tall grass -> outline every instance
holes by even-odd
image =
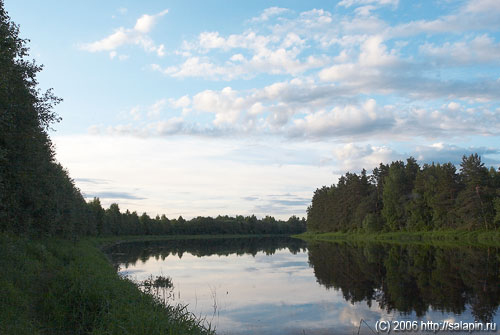
[[[76,242],[56,239],[35,241],[0,235],[0,302],[0,334],[165,334],[210,334],[214,333],[203,321],[194,317],[185,307],[164,305],[160,300],[139,290],[135,284],[128,280],[119,277],[95,243],[88,240]]]

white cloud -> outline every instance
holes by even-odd
[[[418,20],[400,24],[390,28],[385,32],[387,36],[397,37],[406,36],[412,36],[424,33],[431,34],[438,34],[449,33],[456,34],[464,32],[477,31],[485,29],[490,30],[500,28],[500,3],[495,0],[469,0],[451,14],[441,16],[433,20]]]
[[[169,100],[171,104],[174,108],[187,108],[191,103],[191,101],[188,95],[185,95],[180,98],[176,100],[173,99]]]
[[[110,58],[112,52],[116,57],[116,49],[125,45],[138,45],[148,52],[154,52],[160,57],[165,54],[164,44],[156,45],[151,38],[147,35],[158,21],[158,19],[168,13],[168,9],[154,15],[149,15],[145,14],[136,21],[134,28],[130,29],[122,27],[115,30],[115,32],[100,40],[93,42],[80,45],[80,49],[91,52],[110,51]]]
[[[380,136],[387,139],[409,139],[415,136],[431,138],[462,136],[468,134],[491,136],[500,133],[500,114],[486,104],[464,100],[451,100],[445,104],[430,106],[419,101],[410,104],[403,102],[392,105],[377,106],[375,99],[368,98],[359,102],[351,96],[359,87],[345,88],[334,85],[318,85],[313,81],[294,79],[290,81],[278,82],[259,89],[241,91],[228,87],[221,90],[204,90],[192,96],[186,95],[176,99],[168,99],[169,105],[175,109],[180,109],[185,117],[189,111],[208,113],[212,115],[211,123],[200,124],[185,121],[183,128],[179,128],[179,133],[207,136],[225,136],[234,134],[277,135],[286,137],[311,139],[330,138],[344,140],[365,139],[371,136]],[[140,129],[133,132],[141,136],[158,136],[157,132],[148,125],[137,125]],[[126,127],[121,130],[129,134],[132,130]],[[162,107],[166,100],[160,100]],[[171,130],[168,135],[175,134]]]
[[[182,118],[178,117],[174,117],[169,119],[165,121],[161,121],[155,124],[154,125],[159,135],[166,135],[175,134],[179,133],[182,129],[184,123]]]
[[[370,4],[382,6],[383,5],[390,5],[396,7],[398,6],[399,2],[399,0],[343,0],[338,3],[338,6],[350,7],[353,6],[365,5]]]
[[[347,63],[335,65],[324,69],[319,72],[319,77],[325,81],[348,81],[351,83],[369,80],[370,77],[379,76],[385,71],[384,67],[393,67],[398,66],[401,62],[396,55],[395,50],[387,51],[387,47],[383,43],[382,36],[369,36],[362,44],[360,48],[361,50],[358,57],[358,63]]]
[[[482,157],[482,161],[486,163],[487,165],[492,164],[498,165],[499,161],[489,158],[488,155],[495,155],[500,153],[499,148],[477,147],[464,147],[456,145],[443,143],[444,142],[437,142],[429,145],[418,145],[414,150],[414,155],[416,159],[422,162],[431,163],[433,162],[438,163],[445,163],[450,162],[456,165],[460,164],[463,155],[468,156],[477,152]]]
[[[364,17],[368,17],[370,16],[372,11],[376,9],[376,7],[371,5],[365,5],[367,6],[362,6],[355,9],[355,11],[356,15]]]
[[[362,145],[358,145],[354,143],[347,143],[347,144],[334,148],[332,154],[334,160],[335,172],[342,174],[346,172],[359,172],[364,168],[370,173],[373,168],[377,167],[381,163],[387,164],[394,160],[403,159],[403,155],[396,152],[392,149],[386,146],[376,146],[368,144]]]
[[[466,5],[464,9],[464,12],[478,13],[493,12],[500,12],[500,2],[499,2],[495,0],[470,0]]]
[[[129,112],[130,116],[136,121],[141,119],[142,115],[141,116],[141,111],[139,106],[134,106]]]
[[[189,57],[184,63],[179,66],[170,66],[164,69],[162,69],[159,65],[153,64],[151,69],[161,72],[166,75],[183,78],[186,77],[200,77],[210,79],[216,79],[231,80],[240,75],[242,69],[235,66],[228,67],[216,65],[210,62],[209,60],[198,57]]]
[[[365,134],[374,133],[387,130],[392,128],[394,123],[394,118],[390,112],[385,112],[382,110],[377,110],[375,99],[369,99],[360,106],[350,105],[335,107],[329,111],[321,110],[307,115],[303,118],[293,120],[294,125],[291,129],[292,136],[300,136],[316,138],[317,137],[358,137]]]
[[[196,94],[193,98],[193,108],[200,111],[215,113],[214,125],[220,125],[224,123],[235,123],[238,119],[243,110],[249,107],[247,102],[242,98],[237,97],[237,92],[230,87],[227,87],[219,92],[208,90]]]
[[[300,36],[294,33],[289,33],[281,38],[276,38],[260,36],[253,32],[249,32],[239,35],[232,35],[227,38],[222,37],[216,32],[206,32],[199,35],[198,45],[188,45],[189,50],[200,49],[201,55],[197,56],[189,56],[180,66],[169,66],[163,69],[158,65],[152,65],[153,69],[173,77],[200,77],[218,80],[232,80],[236,78],[252,78],[260,73],[297,75],[309,70],[321,67],[328,63],[328,57],[323,55],[317,56],[312,55],[305,57],[299,57],[304,48],[305,42]],[[251,54],[247,57],[240,53],[230,55],[224,63],[218,64],[211,61],[209,57],[203,56],[207,50],[220,49],[228,51],[236,48],[246,50]]]
[[[253,22],[257,22],[268,21],[272,16],[276,16],[285,13],[289,11],[289,9],[277,7],[271,7],[264,10],[263,11],[260,16],[252,18],[251,21]]]
[[[497,56],[500,54],[500,43],[495,43],[495,40],[491,37],[485,34],[483,34],[471,39],[453,43],[447,42],[440,46],[436,46],[435,44],[427,43],[420,47],[420,52],[429,57],[434,61],[438,61],[442,66],[472,65],[476,65],[481,63],[485,63],[489,64],[493,63],[500,64],[500,57]]]
[[[148,116],[151,117],[156,117],[160,115],[160,113],[164,108],[167,102],[167,100],[165,99],[161,99],[157,101],[152,105],[151,105],[148,112]]]
[[[397,1],[345,0],[338,4],[351,10],[353,15],[340,15],[320,8],[294,14],[278,7],[262,12],[261,18],[271,24],[252,25],[243,32],[224,35],[216,31],[201,31],[193,41],[184,41],[176,54],[182,56],[180,64],[152,64],[151,69],[175,78],[200,78],[216,80],[252,79],[262,74],[280,75],[280,80],[274,82],[265,77],[266,86],[240,90],[236,88],[238,84],[228,83],[224,89],[209,89],[164,100],[183,118],[181,127],[170,126],[179,123],[169,115],[164,121],[157,111],[148,114],[158,118],[154,124],[135,124],[132,130],[124,125],[122,132],[159,135],[158,123],[166,121],[164,135],[183,134],[214,136],[241,134],[275,135],[309,139],[330,138],[350,141],[357,137],[363,138],[377,134],[387,138],[410,139],[413,135],[429,138],[467,134],[493,135],[499,132],[500,117],[496,111],[500,97],[500,81],[487,75],[458,78],[439,72],[450,66],[496,64],[499,45],[491,33],[471,33],[459,41],[438,44],[400,38],[421,33],[442,34],[461,21],[467,26],[477,13],[495,15],[496,7],[489,1],[470,1],[435,19],[409,22],[393,26],[379,18],[374,10],[382,5],[397,6]],[[133,31],[146,32],[151,30],[155,20],[155,16],[142,15]],[[209,113],[201,118],[206,123],[198,123],[197,117],[201,113]],[[416,49],[421,51],[417,58],[411,51]],[[120,57],[113,49],[113,57]],[[213,87],[223,87],[216,83]]]
[[[134,25],[134,30],[143,33],[149,33],[159,18],[163,16],[168,13],[168,10],[166,10],[154,15],[150,15],[146,14],[142,15],[136,22],[135,27]]]

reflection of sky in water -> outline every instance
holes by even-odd
[[[373,328],[377,319],[392,319],[399,320],[416,318],[414,314],[408,316],[390,315],[380,309],[375,301],[370,308],[365,302],[353,304],[345,301],[339,291],[329,290],[318,284],[312,268],[309,267],[307,252],[300,252],[294,255],[287,250],[280,250],[271,256],[260,251],[255,257],[248,255],[211,256],[197,257],[186,252],[181,257],[170,255],[163,260],[150,257],[146,262],[138,261],[127,268],[121,266],[120,274],[128,276],[134,280],[144,280],[150,276],[167,275],[173,279],[175,296],[174,303],[189,304],[188,309],[198,316],[203,316],[216,327],[218,334],[352,334],[356,332],[362,318]],[[449,313],[429,311],[423,319],[436,322],[444,320],[455,320],[474,321],[469,311],[459,316]],[[360,334],[372,333],[364,325]]]

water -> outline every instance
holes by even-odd
[[[365,320],[360,329],[360,334],[371,334],[377,320],[417,320],[420,327],[420,322],[472,321],[499,323],[498,311],[500,302],[500,250],[496,248],[460,248],[425,246],[408,246],[366,243],[314,243],[308,245],[300,240],[283,237],[275,238],[202,239],[127,243],[119,244],[107,250],[120,274],[140,282],[152,276],[171,276],[174,286],[168,296],[169,303],[187,304],[189,310],[212,324],[220,334],[357,334],[361,319]]]

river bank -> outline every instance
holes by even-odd
[[[74,241],[53,238],[34,240],[1,234],[0,239],[0,266],[3,270],[0,274],[0,302],[0,333],[5,334],[172,334],[214,334],[203,321],[196,318],[184,307],[165,306],[151,296],[140,291],[134,283],[118,276],[100,248],[114,240],[97,238]]]
[[[492,246],[496,247],[500,246],[500,231],[494,231],[478,230],[474,231],[456,230],[442,230],[438,231],[408,232],[386,232],[376,233],[354,232],[340,232],[318,233],[308,232],[291,236],[308,241],[368,241],[390,243],[409,243],[449,245],[456,246],[462,246],[466,245],[473,246]]]

